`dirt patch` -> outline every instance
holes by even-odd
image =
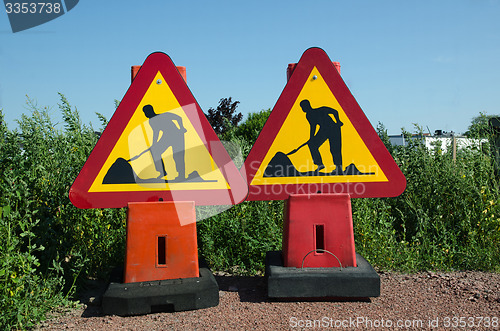
[[[81,301],[85,302],[77,308],[57,315],[39,325],[38,330],[159,330],[232,329],[275,330],[320,328],[359,329],[445,329],[452,328],[465,330],[476,329],[492,330],[500,329],[500,274],[477,272],[466,272],[444,273],[425,272],[411,275],[394,273],[379,273],[381,280],[381,297],[359,301],[319,301],[282,302],[269,300],[266,295],[266,285],[264,277],[245,277],[215,274],[220,290],[220,304],[216,307],[192,311],[169,313],[161,313],[132,317],[102,316],[99,297],[103,290],[103,284],[96,284]]]

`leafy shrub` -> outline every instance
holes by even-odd
[[[260,112],[250,113],[247,119],[236,128],[235,134],[249,142],[251,146],[254,144],[263,127],[267,120],[271,112],[271,108],[266,110],[261,110]]]
[[[499,201],[498,181],[495,176],[494,163],[489,153],[484,153],[482,145],[458,151],[456,160],[452,159],[451,148],[445,153],[438,149],[430,151],[426,148],[422,140],[407,139],[408,145],[404,147],[400,146],[393,149],[393,156],[407,178],[407,188],[400,197],[384,199],[364,199],[354,201],[353,211],[357,249],[367,256],[371,262],[383,268],[399,270],[427,270],[431,269],[450,270],[499,270],[500,248],[500,215],[497,214]]]
[[[283,201],[254,201],[252,202],[244,202],[222,213],[197,223],[198,231],[198,240],[200,253],[206,260],[209,265],[216,270],[222,270],[245,274],[261,273],[264,269],[265,253],[269,251],[281,249],[282,231],[282,223]]]
[[[77,110],[72,108],[64,96],[60,94],[64,128],[58,130],[45,109],[41,109],[33,101],[27,100],[32,112],[30,116],[22,115],[15,130],[8,129],[0,113],[0,324],[6,328],[24,329],[32,327],[52,308],[68,302],[81,285],[80,281],[92,277],[104,278],[113,266],[123,264],[126,214],[124,209],[103,209],[81,210],[74,207],[68,199],[68,190],[97,141],[97,135],[91,126],[82,125]],[[385,129],[379,124],[379,134],[407,178],[407,189],[399,198],[353,199],[352,204],[356,249],[379,269],[408,271],[425,270],[487,270],[500,271],[500,195],[490,144],[458,151],[455,161],[450,152],[429,151],[420,140],[407,139],[409,145],[394,147],[389,144]],[[263,273],[265,252],[281,249],[283,201],[254,201],[241,204],[197,223],[199,250],[213,269],[246,274]],[[251,115],[240,126],[228,125],[221,138],[227,141],[229,153],[237,158],[236,163],[240,167],[271,111],[267,110]],[[98,117],[104,125],[108,121],[98,113]]]
[[[219,104],[216,109],[210,108],[205,115],[210,124],[213,128],[216,134],[220,135],[225,133],[232,127],[236,127],[243,117],[242,113],[236,113],[236,109],[239,101],[232,102],[232,97],[220,99]]]
[[[65,97],[61,95],[60,109],[64,120],[64,131],[58,130],[48,114],[48,109],[40,109],[33,101],[28,99],[28,104],[32,112],[31,116],[22,115],[18,123],[18,129],[9,131],[2,119],[0,145],[0,241],[0,252],[1,304],[0,323],[17,328],[27,328],[54,306],[61,304],[60,298],[69,298],[75,292],[79,280],[104,274],[123,257],[125,215],[123,210],[79,210],[70,203],[68,196],[69,189],[97,140],[93,129],[81,124],[77,110],[72,109]]]
[[[433,269],[444,270],[499,270],[500,250],[500,205],[498,183],[489,146],[479,145],[458,151],[456,160],[452,159],[451,145],[445,153],[438,149],[428,150],[421,139],[411,139],[411,134],[405,131],[407,146],[391,146],[385,129],[381,123],[378,127],[379,135],[407,178],[407,188],[401,196],[395,198],[353,199],[352,204],[356,249],[379,269],[412,271]],[[200,249],[215,269],[229,270],[237,264],[242,271],[251,272],[263,270],[262,258],[267,250],[280,249],[282,222],[282,205],[272,201],[273,211],[269,212],[264,202],[246,202],[241,205],[200,223]],[[226,138],[238,144],[246,153],[249,149],[248,138],[259,131],[255,128],[263,126],[269,114],[264,111],[257,114],[251,114],[244,123],[230,131]],[[261,232],[261,227],[249,232],[249,222],[253,222],[255,226],[263,222],[272,227]],[[254,216],[256,209],[262,209],[264,214],[259,217]],[[417,136],[422,137],[421,129],[417,127]],[[274,235],[268,236],[268,231]]]

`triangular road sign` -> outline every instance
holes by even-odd
[[[70,190],[69,197],[73,204],[80,208],[107,208],[124,207],[129,202],[168,201],[194,201],[196,205],[234,205],[244,200],[249,190],[246,183],[213,130],[191,92],[169,56],[163,53],[157,52],[148,56],[104,131]]]
[[[385,197],[396,196],[402,193],[406,186],[406,179],[354,98],[326,53],[321,48],[310,48],[303,54],[249,154],[241,171],[247,178],[249,193],[247,200],[270,200],[287,199],[290,194],[335,193],[348,193],[353,197]]]

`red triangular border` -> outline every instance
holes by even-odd
[[[290,194],[313,194],[319,191],[323,193],[348,193],[352,197],[391,197],[400,195],[406,187],[406,179],[358,104],[325,51],[319,48],[310,48],[304,52],[257,139],[248,156],[241,171],[246,178],[249,185],[249,194],[246,200],[286,200]],[[315,66],[334,95],[354,127],[384,173],[389,181],[385,182],[347,183],[288,184],[258,185],[250,185],[263,160],[273,143],[280,129],[292,108],[308,78],[310,73]]]
[[[114,208],[125,207],[130,202],[169,201],[173,201],[172,192],[163,190],[155,191],[93,192],[89,192],[90,187],[109,156],[159,70],[175,96],[217,165],[223,174],[231,189],[227,190],[197,190],[175,191],[175,201],[194,201],[196,205],[233,205],[242,202],[246,197],[248,190],[248,186],[221,143],[176,67],[168,55],[161,52],[155,52],[148,56],[129,88],[69,191],[69,198],[74,205],[79,208]],[[193,104],[197,107],[184,107]]]

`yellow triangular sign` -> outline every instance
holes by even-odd
[[[318,48],[311,48],[304,53],[247,158],[243,170],[249,184],[249,200],[287,199],[290,194],[333,193],[348,193],[353,197],[393,196],[401,194],[406,186],[405,178],[350,92],[325,52]]]
[[[234,205],[244,200],[248,191],[246,183],[219,140],[170,58],[165,53],[153,53],[147,58],[99,140],[70,190],[70,200],[79,208],[109,208],[126,206],[128,202],[167,201],[193,201],[198,205]]]
[[[388,181],[382,170],[361,138],[316,67],[314,67],[285,120],[264,158],[250,185],[263,185],[286,184],[290,183],[290,177],[272,176],[266,176],[266,172],[274,157],[280,153],[287,155],[290,161],[299,172],[314,172],[318,166],[311,150],[315,148],[325,168],[309,176],[301,176],[297,174],[292,178],[292,183],[334,183],[345,182],[348,178],[349,182],[365,182],[369,181],[380,182]],[[360,172],[345,176],[325,176],[324,174],[335,172],[342,165],[342,171],[353,163]],[[311,139],[311,128],[314,124],[314,136],[319,134],[321,130],[328,130],[332,139],[328,139],[328,133],[325,141],[318,140],[315,147],[311,143],[303,145]],[[299,104],[305,100],[309,101],[313,113],[322,113],[318,119],[313,118],[309,121],[307,115]],[[336,110],[339,120],[338,124],[333,114]],[[298,145],[302,147],[295,151]],[[330,109],[334,110],[330,113]]]
[[[165,190],[191,190],[228,189],[229,186],[222,173],[215,164],[213,159],[190,120],[169,87],[162,74],[158,72],[152,81],[147,91],[91,186],[89,192],[128,191],[148,191],[152,189]],[[104,180],[118,159],[126,159],[136,176],[134,183],[113,182]],[[195,172],[199,173],[200,181],[188,181],[176,180],[179,176],[183,177]],[[157,116],[150,119],[146,117],[143,108],[150,105]],[[158,144],[157,151],[150,149],[154,144]],[[167,176],[163,176],[162,162]],[[185,106],[185,108],[195,107],[195,104]],[[184,170],[180,169],[182,161]]]

